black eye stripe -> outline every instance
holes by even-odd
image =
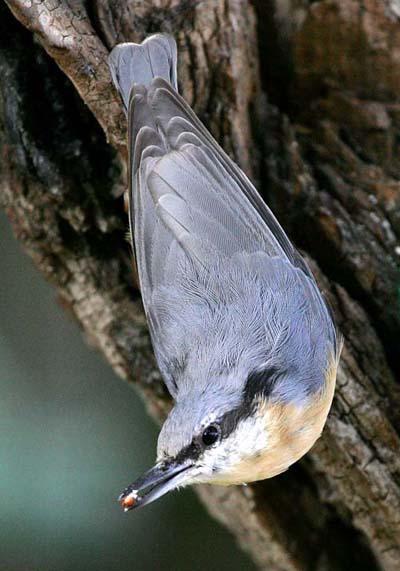
[[[256,397],[261,396],[266,399],[270,396],[277,379],[280,373],[276,368],[270,368],[250,373],[243,391],[242,400],[238,407],[226,413],[210,426],[205,428],[202,434],[194,437],[191,443],[183,448],[176,457],[176,461],[181,462],[188,460],[197,461],[209,445],[205,444],[202,437],[205,431],[212,426],[218,427],[219,431],[218,438],[224,439],[228,437],[235,429],[240,420],[248,417],[253,413]]]
[[[270,397],[277,379],[280,373],[276,368],[271,367],[259,371],[255,371],[249,374],[246,384],[243,390],[241,403],[234,409],[224,414],[221,418],[219,422],[222,432],[222,438],[227,438],[235,429],[240,420],[247,418],[253,413],[257,398],[261,396],[262,398],[267,399]]]
[[[175,459],[175,461],[180,462],[187,460],[191,460],[195,461],[200,457],[206,447],[211,445],[215,443],[221,436],[221,429],[218,424],[215,423],[205,428],[203,432],[200,436],[196,436],[189,445],[185,446],[178,454]],[[216,433],[216,440],[212,437],[210,442],[208,445],[204,440],[204,434],[206,431],[210,431],[214,432],[214,428]],[[207,435],[206,438],[207,441]]]
[[[249,374],[246,384],[243,391],[243,401],[248,403],[254,400],[255,397],[260,396],[265,398],[269,397],[280,374],[280,373],[276,367],[270,367],[259,371],[255,371]]]
[[[175,461],[179,463],[183,462],[186,460],[191,460],[195,461],[199,458],[203,450],[203,449],[195,439],[190,444],[184,447],[176,456]]]

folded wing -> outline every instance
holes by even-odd
[[[231,271],[229,286],[224,283],[224,267],[232,262],[251,265],[255,262],[248,255],[259,253],[290,265],[315,285],[311,273],[275,218],[247,177],[224,152],[176,90],[176,47],[170,37],[154,36],[141,45],[127,44],[116,47],[117,53],[111,56],[112,75],[125,102],[129,91],[128,117],[130,165],[130,223],[143,300],[159,365],[171,393],[174,397],[178,389],[175,372],[183,358],[178,349],[172,350],[166,338],[174,335],[171,314],[182,312],[182,304],[191,304],[197,296],[216,304],[227,287],[234,287]]]
[[[130,145],[133,162],[131,177],[131,218],[133,223],[135,250],[144,303],[150,324],[159,362],[169,363],[171,356],[161,355],[163,344],[163,316],[151,310],[154,293],[161,288],[179,288],[184,281],[187,289],[188,275],[192,274],[194,284],[200,272],[215,272],[215,266],[221,267],[237,254],[262,252],[283,259],[310,276],[309,270],[270,211],[246,176],[223,151],[180,96],[162,79],[156,78],[147,89],[134,91],[130,104]],[[209,295],[214,295],[218,284],[209,288]],[[210,280],[218,282],[220,276],[213,275]],[[169,377],[165,369],[164,376]],[[175,389],[169,386],[172,393]]]

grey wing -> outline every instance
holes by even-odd
[[[173,370],[180,361],[181,355],[167,352],[166,337],[174,334],[167,324],[167,315],[174,311],[179,315],[180,305],[188,302],[184,295],[177,296],[172,292],[185,292],[192,282],[195,291],[199,272],[206,273],[229,262],[237,254],[263,252],[272,257],[282,258],[311,277],[308,268],[287,237],[283,230],[250,181],[218,145],[185,102],[164,80],[156,78],[147,89],[137,89],[132,93],[129,114],[130,151],[132,160],[131,185],[131,224],[133,228],[135,251],[144,305],[158,362],[171,394],[175,397],[177,390]],[[159,301],[163,291],[169,300],[174,299],[176,307],[163,311]],[[208,295],[217,295],[220,276],[212,275]]]

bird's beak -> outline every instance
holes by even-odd
[[[118,500],[125,511],[144,506],[152,502],[177,487],[186,483],[188,479],[188,473],[193,466],[192,464],[182,464],[172,461],[173,462],[158,463],[141,477],[126,488],[119,497]]]

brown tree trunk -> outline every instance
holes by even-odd
[[[117,372],[137,385],[153,415],[162,419],[170,404],[156,369],[124,236],[126,221],[120,196],[124,187],[125,121],[108,73],[105,57],[115,43],[130,40],[137,41],[153,31],[170,31],[179,43],[179,78],[183,94],[215,136],[254,181],[296,244],[303,249],[332,303],[345,338],[335,402],[324,434],[307,458],[280,477],[243,488],[200,487],[198,491],[211,512],[233,532],[261,569],[318,571],[400,569],[400,335],[399,280],[400,241],[400,9],[398,0],[156,0],[8,0],[0,5],[0,146],[0,198],[18,237],[39,268],[58,290],[60,299],[76,317],[89,341],[101,350]]]

